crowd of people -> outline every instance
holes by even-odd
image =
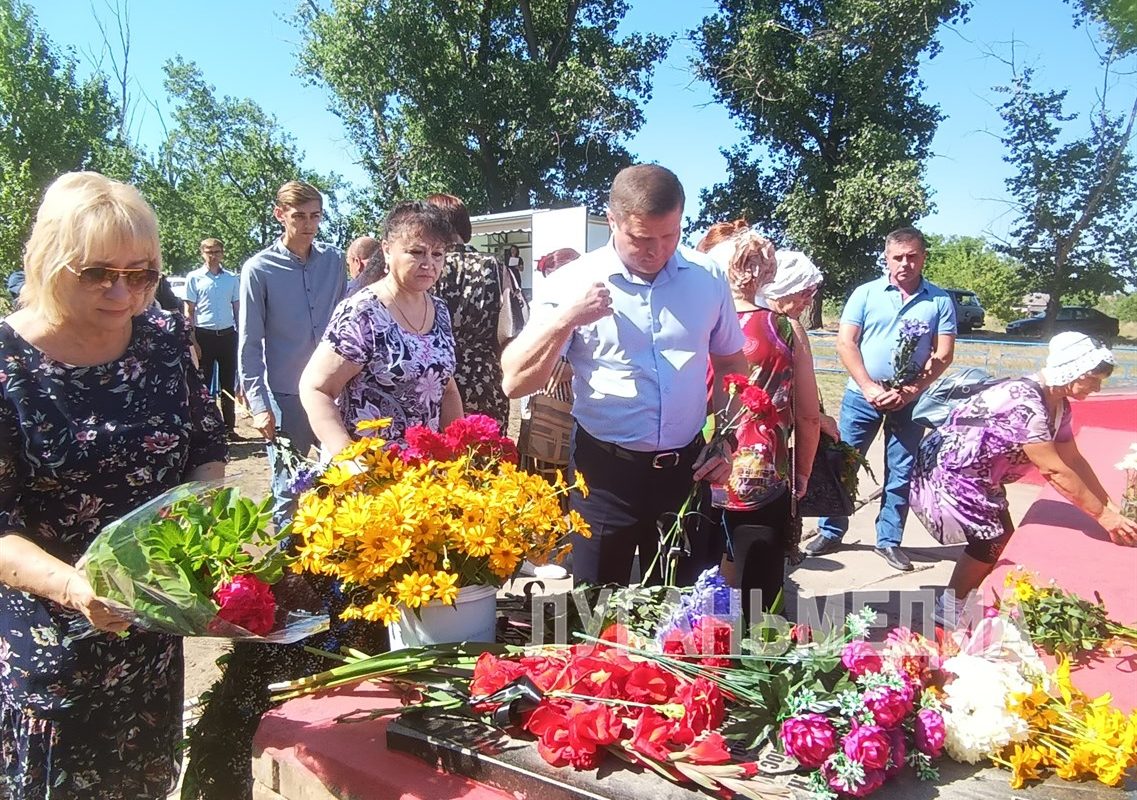
[[[202,267],[189,274],[180,315],[155,306],[163,262],[154,212],[136,189],[94,173],[68,173],[48,188],[26,247],[18,307],[0,325],[0,798],[163,798],[176,782],[182,709],[181,641],[141,630],[118,638],[130,622],[96,597],[76,562],[100,528],[183,480],[222,478],[240,396],[270,451],[276,522],[289,519],[293,500],[285,450],[333,455],[359,435],[361,421],[390,419],[384,438],[398,442],[411,425],[439,428],[467,413],[487,414],[506,427],[510,400],[545,392],[571,401],[574,424],[569,468],[590,487],[568,501],[592,529],[574,540],[572,577],[591,584],[660,579],[645,571],[659,548],[661,525],[693,492],[706,500],[685,544],[677,580],[682,585],[713,565],[768,610],[780,595],[800,524],[797,500],[806,493],[823,431],[865,452],[882,427],[885,439],[884,487],[876,524],[876,551],[893,569],[912,569],[901,543],[909,505],[941,542],[967,542],[936,615],[951,623],[958,598],[977,588],[1013,533],[1004,487],[1033,466],[1122,545],[1137,545],[1137,525],[1122,516],[1073,442],[1069,400],[1096,392],[1114,367],[1111,351],[1082,334],[1057,335],[1038,374],[1001,382],[955,408],[943,427],[927,436],[912,419],[913,402],[952,362],[956,332],[953,302],[922,275],[926,244],[916,228],[898,228],[883,243],[887,274],[855,289],[842,312],[837,351],[850,376],[837,420],[821,409],[808,338],[798,318],[813,301],[825,276],[804,253],[781,250],[742,220],[713,225],[695,250],[680,245],[685,193],[674,173],[659,165],[636,165],[618,172],[608,197],[609,244],[583,255],[567,248],[544,254],[534,266],[545,277],[526,325],[502,347],[502,306],[524,269],[516,247],[499,259],[471,248],[471,219],[461,199],[445,193],[398,204],[386,214],[382,236],[357,238],[345,252],[318,240],[324,201],[316,187],[294,180],[279,188],[274,211],[283,233],[234,273],[223,268],[224,245],[212,237],[201,242]],[[745,422],[731,437],[704,438],[705,420],[731,402],[721,378],[737,372],[770,396],[774,418]],[[805,546],[805,556],[820,557],[841,548],[848,518],[819,519],[820,535]],[[904,329],[918,369],[899,382],[892,354]],[[84,621],[110,635],[74,637]]]

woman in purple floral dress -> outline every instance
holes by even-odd
[[[1071,503],[1097,519],[1117,544],[1137,546],[1137,523],[1123,518],[1080,453],[1073,438],[1069,398],[1082,399],[1100,389],[1103,380],[1112,372],[1114,360],[1110,350],[1084,334],[1068,332],[1053,337],[1045,367],[1038,376],[1007,380],[986,389],[953,409],[946,424],[922,441],[909,494],[913,510],[937,540],[945,544],[968,543],[956,566],[946,592],[937,599],[936,621],[954,625],[964,598],[979,587],[998,559],[1013,532],[1004,485],[1019,480],[1035,466]]]
[[[453,231],[441,209],[418,202],[399,203],[388,215],[382,246],[388,269],[385,277],[343,301],[336,309],[321,342],[301,376],[300,395],[314,431],[326,452],[337,453],[359,435],[357,424],[368,420],[391,419],[389,426],[378,434],[391,441],[401,440],[409,426],[422,425],[437,430],[463,414],[462,402],[454,379],[455,353],[447,305],[429,293],[441,272]]]
[[[191,360],[189,335],[181,316],[149,309],[159,277],[160,259],[156,218],[137,190],[91,172],[63,175],[47,190],[25,253],[26,282],[19,309],[0,323],[0,765],[0,798],[11,800],[135,800],[166,797],[177,781],[183,707],[181,638],[135,630],[119,639],[129,623],[97,599],[83,574],[73,566],[102,527],[185,480],[222,478],[226,451],[223,422]],[[94,627],[93,635],[71,638]]]

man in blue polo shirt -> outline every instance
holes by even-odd
[[[302,181],[288,181],[277,193],[274,215],[283,228],[282,237],[247,260],[240,276],[239,368],[242,387],[256,427],[269,443],[269,458],[274,467],[272,487],[276,502],[273,516],[279,525],[291,518],[293,498],[288,489],[291,477],[272,447],[278,430],[283,431],[300,454],[307,454],[316,441],[299,398],[298,379],[323,334],[335,306],[343,298],[347,282],[343,253],[333,246],[315,241],[322,217],[322,196],[316,188]]]
[[[200,350],[200,367],[207,385],[211,385],[216,367],[222,416],[230,438],[236,440],[234,399],[238,343],[236,327],[240,285],[237,276],[221,267],[221,261],[224,251],[222,242],[214,238],[207,238],[201,242],[200,250],[204,264],[187,275],[185,287],[185,314]]]
[[[533,305],[529,322],[502,355],[503,385],[509,397],[520,397],[544,387],[563,352],[573,368],[574,427],[569,468],[580,473],[589,489],[587,497],[573,491],[569,505],[589,523],[592,538],[573,538],[573,573],[578,582],[628,584],[636,547],[645,571],[658,548],[658,522],[678,510],[697,480],[723,481],[730,476],[729,453],[709,452],[701,433],[707,412],[706,369],[709,356],[717,374],[748,371],[742,348],[744,342],[727,283],[702,255],[678,246],[684,200],[683,189],[672,172],[658,165],[638,165],[621,170],[612,184],[607,217],[613,234],[607,246],[586,255],[548,278],[541,300]],[[716,386],[716,407],[721,408],[726,398]]]
[[[897,570],[910,571],[913,565],[900,547],[909,505],[909,480],[924,429],[911,420],[912,402],[946,369],[953,359],[956,325],[954,306],[949,294],[922,278],[927,246],[921,232],[914,228],[901,228],[885,237],[885,255],[889,274],[855,288],[844,309],[839,330],[837,348],[839,357],[851,376],[843,399],[839,422],[841,438],[865,453],[883,424],[885,439],[884,488],[876,524],[876,552]],[[895,385],[893,359],[904,323],[910,328],[926,327],[909,362],[920,368],[917,376],[904,385]],[[806,546],[805,553],[813,557],[838,550],[848,526],[848,517],[828,517],[819,519],[820,535]]]

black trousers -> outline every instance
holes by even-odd
[[[788,488],[777,498],[758,509],[746,511],[723,510],[723,518],[729,539],[735,567],[741,575],[740,585],[743,607],[748,619],[754,591],[761,592],[761,609],[769,613],[784,585],[786,552],[794,524],[792,516],[791,492]]]
[[[680,450],[677,459],[662,459],[668,466],[654,467],[650,454],[633,454],[599,441],[578,426],[574,429],[569,468],[572,476],[579,470],[588,488],[588,498],[575,491],[570,496],[570,509],[577,511],[590,525],[591,538],[573,535],[572,565],[575,582],[629,584],[635,551],[639,547],[640,569],[646,573],[658,549],[660,524],[668,528],[693,487],[693,465],[704,444],[701,435]],[[703,537],[719,535],[714,525],[700,525],[698,517],[692,516],[687,529],[692,545],[692,556],[681,558],[676,583],[689,586],[704,568],[717,564],[722,552],[721,537],[709,546]],[[643,575],[643,583],[660,583],[661,565],[657,564],[653,575]]]
[[[195,331],[195,337],[201,351],[201,369],[206,385],[211,386],[215,364],[218,372],[220,405],[226,429],[232,431],[235,424],[235,414],[234,399],[237,364],[238,337],[235,327],[218,331],[197,327]]]

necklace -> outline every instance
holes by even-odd
[[[407,324],[417,333],[422,333],[427,321],[429,314],[430,306],[428,298],[423,293],[423,309],[421,322],[416,325],[399,302],[395,292],[385,287],[392,303],[396,308]]]

